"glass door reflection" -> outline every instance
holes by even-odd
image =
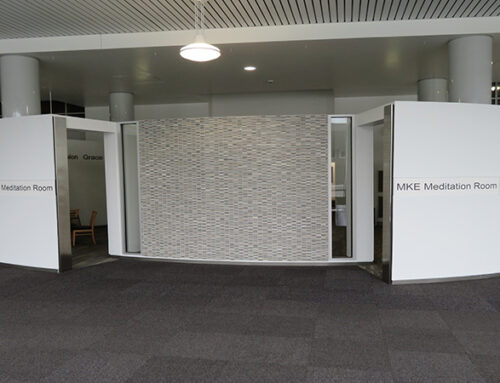
[[[331,117],[329,128],[330,146],[330,175],[331,201],[331,238],[332,258],[352,257],[352,240],[351,227],[352,197],[351,193],[352,175],[351,136],[352,122],[350,117]]]

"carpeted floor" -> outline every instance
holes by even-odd
[[[7,382],[287,382],[454,382],[500,382],[500,279],[408,286],[389,286],[356,267],[328,268],[296,268],[192,265],[120,260],[59,275],[0,266],[0,382]]]

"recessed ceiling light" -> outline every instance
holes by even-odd
[[[254,66],[245,66],[244,69],[246,71],[255,71],[257,68]]]

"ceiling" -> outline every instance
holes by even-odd
[[[179,47],[173,47],[44,53],[35,54],[41,60],[41,83],[43,99],[49,99],[49,90],[53,100],[60,100],[86,106],[107,104],[109,91],[129,91],[134,93],[136,104],[151,104],[206,101],[211,94],[333,89],[336,96],[357,96],[407,94],[415,94],[417,80],[423,77],[447,77],[447,43],[452,36],[433,36],[429,37],[406,37],[300,41],[273,43],[232,44],[220,45],[222,56],[216,61],[205,63],[195,63],[184,60],[179,56]],[[494,51],[496,55],[493,68],[495,79],[500,79],[500,35],[494,35]],[[246,72],[242,69],[246,65],[257,65],[256,72]],[[266,80],[275,80],[271,86]]]
[[[68,42],[62,51],[29,54],[41,60],[41,97],[87,106],[108,104],[108,92],[118,91],[134,92],[136,104],[151,104],[205,101],[214,94],[314,90],[333,90],[336,96],[359,96],[405,94],[416,93],[416,83],[419,78],[447,76],[447,43],[454,35],[370,38],[370,34],[348,39],[342,38],[330,39],[328,32],[318,40],[218,44],[222,51],[222,57],[216,61],[200,64],[180,59],[178,45],[152,47],[148,36],[144,48],[124,49],[105,49],[98,45],[77,51],[73,47],[75,36],[100,35],[130,40],[129,33],[173,31],[193,29],[194,2],[188,0],[0,0],[0,40],[16,45],[23,44],[15,38],[51,37]],[[211,33],[243,31],[254,36],[255,29],[236,29],[244,27],[275,26],[286,34],[293,28],[301,32],[295,40],[304,40],[302,28],[322,28],[321,23],[348,29],[354,26],[373,26],[389,20],[420,20],[454,18],[475,18],[467,21],[479,23],[500,16],[500,0],[205,0],[207,28],[218,28]],[[500,81],[500,34],[494,34],[494,80]],[[244,65],[256,65],[256,72],[243,72]],[[466,22],[458,19],[454,23],[460,30]],[[279,26],[309,24],[309,26],[281,27]],[[394,25],[388,24],[392,35]],[[57,36],[71,36],[63,40]],[[178,35],[186,32],[170,32]]]
[[[107,34],[182,30],[193,29],[194,4],[192,0],[6,0],[0,0],[0,39]],[[302,24],[362,22],[393,20],[480,17],[500,16],[500,0],[206,0],[206,28],[229,28]]]

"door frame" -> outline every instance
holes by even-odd
[[[338,115],[329,115],[328,118],[328,197],[328,231],[329,229],[328,238],[328,261],[332,263],[346,263],[353,262],[355,259],[353,249],[354,239],[353,226],[353,209],[354,205],[353,200],[353,181],[354,165],[353,167],[354,157],[354,142],[353,138],[354,124],[354,115],[340,114]],[[332,231],[333,227],[332,222],[333,213],[332,215],[332,175],[331,164],[332,160],[331,135],[331,130],[334,119],[341,119],[339,118],[350,119],[350,132],[348,152],[345,154],[350,156],[350,185],[349,190],[346,190],[346,205],[349,212],[347,220],[347,256],[342,258],[333,258],[333,246],[332,242],[333,238]]]
[[[58,126],[57,133],[60,143],[55,148],[56,165],[58,170],[55,184],[63,186],[58,191],[58,229],[60,246],[59,251],[59,271],[66,271],[71,269],[71,254],[69,218],[69,187],[64,187],[68,182],[67,139],[64,145],[62,139],[67,137],[67,130],[77,130],[103,133],[104,147],[104,156],[108,237],[108,255],[118,255],[125,254],[124,211],[123,206],[124,202],[123,187],[121,131],[119,123],[113,122],[53,115],[54,126]]]

